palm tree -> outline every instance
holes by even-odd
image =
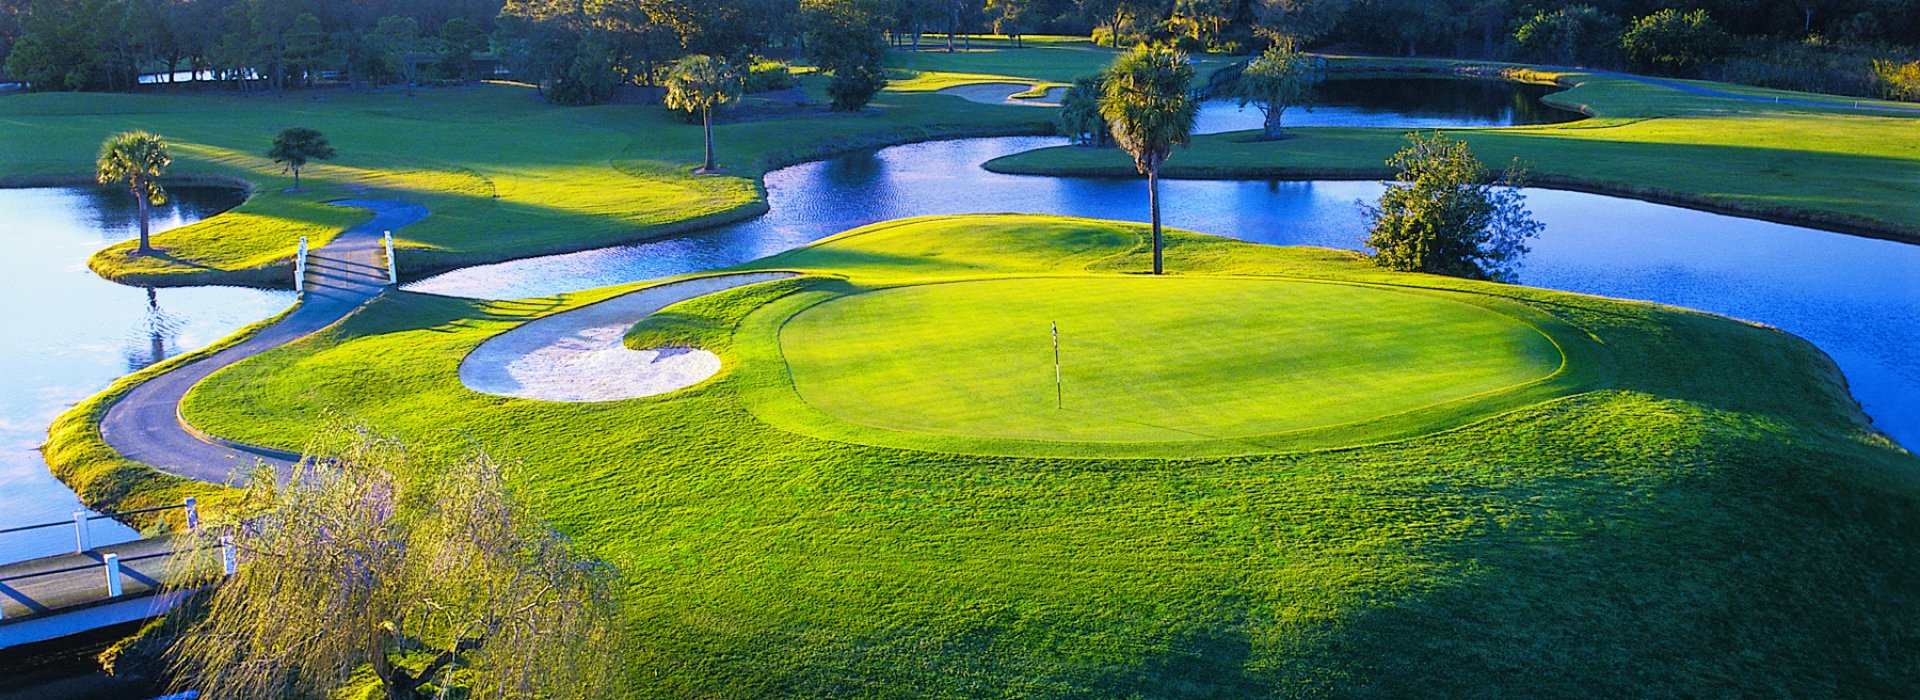
[[[1161,220],[1158,183],[1160,169],[1176,145],[1184,145],[1190,140],[1199,107],[1187,89],[1195,74],[1185,53],[1169,47],[1140,46],[1116,59],[1105,71],[1100,109],[1117,143],[1133,157],[1137,170],[1147,176],[1152,230],[1153,274],[1163,274]]]
[[[744,80],[725,60],[703,55],[692,55],[679,60],[670,70],[666,80],[667,91],[665,101],[667,107],[700,114],[705,132],[705,156],[703,165],[698,172],[704,173],[716,170],[714,154],[712,113],[715,107],[739,98],[744,88]]]
[[[147,255],[153,252],[150,242],[149,206],[163,204],[167,201],[167,194],[158,181],[172,160],[163,137],[143,131],[115,133],[103,142],[97,162],[97,177],[101,184],[124,184],[137,199],[140,216],[140,233],[138,254]]]

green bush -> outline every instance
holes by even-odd
[[[758,58],[751,63],[746,79],[745,92],[751,93],[777,92],[795,87],[796,81],[787,63]]]
[[[1704,9],[1683,14],[1675,9],[1668,8],[1634,21],[1621,38],[1621,46],[1638,67],[1659,72],[1677,74],[1695,70],[1726,55],[1729,45],[1729,37]]]
[[[1875,59],[1872,64],[1872,70],[1876,84],[1882,95],[1888,99],[1904,101],[1920,101],[1920,61],[1904,62],[1882,59]]]

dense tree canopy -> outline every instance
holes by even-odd
[[[975,33],[1080,35],[1117,47],[1160,42],[1187,51],[1250,55],[1288,40],[1304,49],[1510,59],[1616,67],[1666,70],[1779,87],[1846,90],[1853,86],[1793,83],[1794,70],[1767,71],[1764,64],[1836,64],[1863,87],[1872,81],[1871,59],[1910,61],[1920,56],[1920,0],[1232,0],[819,0],[714,0],[0,0],[0,44],[6,76],[41,90],[140,90],[139,76],[194,71],[242,90],[285,91],[333,81],[355,86],[482,79],[503,65],[513,78],[537,85],[555,103],[582,104],[604,101],[622,84],[657,86],[674,60],[705,54],[749,66],[754,55],[790,59],[818,53],[805,38],[811,30],[835,45],[824,50],[840,65],[835,92],[842,107],[861,103],[885,81],[876,56],[885,47],[957,50]],[[390,30],[412,21],[415,39],[398,48]],[[1808,61],[1808,51],[1843,58]],[[1723,71],[1713,67],[1745,60]]]

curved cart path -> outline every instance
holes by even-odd
[[[290,465],[297,455],[218,440],[191,428],[179,415],[179,405],[190,388],[220,369],[319,331],[352,313],[384,290],[388,283],[382,233],[415,223],[428,216],[427,208],[388,200],[342,200],[332,204],[372,210],[377,215],[370,221],[342,233],[326,245],[309,252],[306,292],[298,306],[284,318],[240,343],[147,380],[109,407],[100,428],[105,442],[122,456],[182,476],[213,483],[225,482],[236,467],[249,466],[257,459],[281,467]]]
[[[792,272],[751,272],[705,276],[652,286],[525,323],[480,344],[460,362],[459,377],[467,388],[484,393],[530,399],[566,402],[614,401],[663,394],[698,384],[716,374],[722,366],[719,358],[708,351],[692,348],[627,349],[623,342],[627,329],[645,317],[682,301],[753,284],[798,276]]]

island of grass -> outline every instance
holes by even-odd
[[[1814,347],[1780,331],[1671,307],[1380,270],[1351,253],[1173,234],[1166,279],[1147,278],[1142,226],[1085,220],[999,216],[922,219],[867,227],[744,268],[802,273],[672,305],[630,330],[628,347],[702,347],[725,363],[713,379],[669,395],[602,403],[545,402],[475,393],[457,377],[462,357],[487,339],[531,320],[643,288],[642,284],[508,303],[395,292],[321,335],[224,370],[190,394],[183,416],[198,428],[230,438],[296,450],[344,422],[397,435],[423,455],[456,455],[476,443],[517,464],[516,478],[555,526],[624,575],[634,696],[648,697],[1836,696],[1905,698],[1920,692],[1920,641],[1910,634],[1920,602],[1920,462],[1869,428],[1830,362]],[[1067,408],[1053,408],[1050,329],[1061,324]]]
[[[1487,163],[1518,162],[1529,168],[1535,184],[1622,196],[1908,242],[1920,240],[1920,112],[1915,105],[1697,81],[1655,80],[1611,73],[1494,63],[1402,58],[1330,57],[1331,76],[1412,74],[1556,84],[1569,89],[1544,98],[1551,105],[1588,114],[1588,119],[1560,124],[1443,130],[1449,137],[1466,141]],[[1399,129],[1356,127],[1290,127],[1286,139],[1267,140],[1259,130],[1200,135],[1166,162],[1163,177],[1198,179],[1379,179],[1393,176],[1386,159],[1406,144]],[[989,171],[1028,175],[1137,177],[1131,160],[1122,150],[1063,146],[1010,155],[987,163]]]

